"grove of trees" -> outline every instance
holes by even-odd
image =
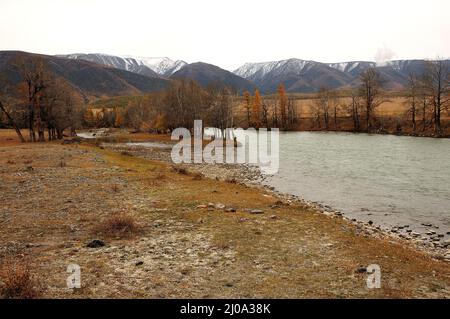
[[[84,99],[78,94],[63,80],[57,77],[51,72],[43,59],[37,58],[31,58],[29,59],[18,59],[14,65],[21,77],[18,83],[12,87],[9,85],[3,85],[0,94],[0,110],[7,118],[9,124],[15,128],[19,138],[22,142],[26,141],[20,130],[22,128],[27,128],[29,132],[29,141],[34,142],[42,142],[46,140],[46,131],[48,140],[63,139],[63,133],[66,129],[70,129],[71,134],[74,134],[75,130],[82,125],[81,121],[85,110],[85,106]],[[9,90],[15,90],[19,99],[13,99],[5,93]]]

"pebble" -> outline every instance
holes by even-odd
[[[229,212],[236,212],[236,209],[234,208],[228,207],[230,208],[228,208],[224,211]]]
[[[215,206],[215,208],[220,210],[225,209],[226,206],[224,204],[218,203],[216,204],[215,204],[214,208]]]
[[[249,212],[252,214],[264,214],[264,211],[262,210],[256,209],[254,209]]]

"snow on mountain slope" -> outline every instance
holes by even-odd
[[[177,71],[187,64],[185,61],[179,60],[174,61],[169,58],[165,57],[134,57],[128,56],[125,58],[131,58],[148,67],[160,75],[169,76]]]
[[[350,73],[354,72],[358,70],[365,69],[371,67],[375,67],[376,63],[375,62],[357,61],[352,61],[350,62],[331,63],[327,65],[331,67],[338,70],[342,72]]]
[[[277,73],[284,72],[288,70],[291,72],[295,72],[299,73],[305,70],[305,68],[315,62],[311,61],[307,61],[298,59],[289,59],[287,60],[275,61],[256,63],[247,63],[233,72],[237,75],[247,79],[256,80],[264,78],[268,74],[272,72]]]
[[[70,54],[61,56],[72,59],[79,59],[88,61],[112,67],[117,68],[144,75],[156,77],[159,76],[165,76],[167,77],[171,75],[188,63],[180,60],[174,61],[166,57],[159,57],[155,58],[149,57],[115,56],[104,54]]]

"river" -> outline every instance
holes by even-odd
[[[346,216],[364,221],[370,220],[384,227],[407,225],[422,232],[430,227],[422,225],[430,223],[440,228],[437,232],[447,236],[450,229],[450,140],[416,137],[342,133],[303,132],[280,133],[280,168],[277,174],[267,177],[266,183],[282,192],[298,195],[307,200],[321,203],[342,211]]]

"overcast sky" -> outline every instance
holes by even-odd
[[[102,53],[154,57],[165,56],[175,59],[182,59],[190,63],[200,61],[212,63],[231,71],[246,62],[259,62],[284,59],[295,57],[323,62],[336,62],[356,60],[371,60],[450,57],[450,0],[379,0],[375,1],[353,0],[314,0],[306,1],[294,0],[258,1],[238,0],[216,1],[199,1],[89,0],[0,0],[0,50],[20,50],[48,54],[85,53]]]

